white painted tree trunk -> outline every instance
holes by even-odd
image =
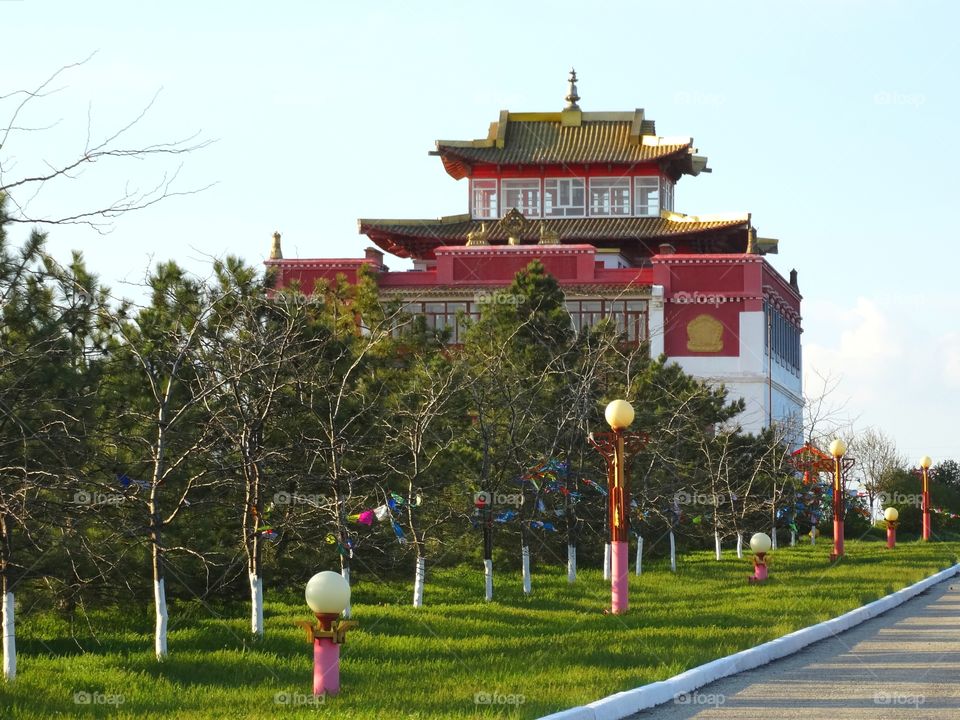
[[[771,550],[777,550],[777,537],[776,528],[772,528],[770,536],[771,538]]]
[[[671,571],[675,573],[676,571],[676,554],[675,537],[672,528],[669,533],[670,553],[670,559]]]
[[[348,586],[350,586],[350,569],[347,565],[341,568],[341,574],[343,578],[347,581]],[[349,619],[351,616],[351,605],[348,603],[347,607],[343,610],[343,617]]]
[[[715,556],[717,561],[720,561],[722,558],[722,553],[721,540],[719,532],[715,532]]]
[[[736,546],[737,559],[743,559],[743,538],[742,534],[738,532]]]
[[[251,598],[251,631],[253,635],[262,638],[264,634],[263,595],[263,589],[262,578],[255,574],[249,573],[249,579]]]
[[[484,559],[484,566],[485,588],[485,600],[490,602],[493,598],[493,564],[492,559]]]
[[[813,547],[816,543],[817,529],[818,528],[814,527],[811,530],[810,536],[811,544]]]
[[[3,599],[2,643],[3,657],[3,676],[6,682],[12,682],[16,676],[15,618],[14,597],[13,592],[7,592]]]
[[[610,554],[611,550],[610,542],[606,542],[604,546],[603,573],[603,580],[610,580],[610,574],[611,558]]]
[[[642,573],[642,562],[643,540],[643,536],[638,536],[637,541],[637,545],[635,561],[635,575],[639,577]]]
[[[577,553],[576,546],[572,544],[568,544],[567,548],[568,552],[568,560],[567,564],[568,578],[568,583],[574,583],[576,579],[577,569]]]
[[[790,546],[793,547],[796,545],[797,535],[795,531],[791,530],[791,535]]]
[[[531,592],[530,556],[530,551],[528,546],[522,546],[522,564],[523,586],[523,591],[525,595],[529,595]]]
[[[413,606],[418,608],[423,606],[423,594],[425,575],[425,557],[417,557],[416,566],[413,599]]]
[[[168,655],[167,644],[167,633],[168,617],[164,579],[154,582],[155,604],[156,615],[155,630],[155,652],[158,660],[162,660]]]

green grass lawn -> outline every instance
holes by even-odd
[[[828,565],[829,541],[774,552],[769,584],[749,587],[750,560],[728,552],[720,563],[707,551],[683,556],[674,576],[664,561],[646,561],[642,577],[631,577],[631,612],[621,617],[602,614],[611,597],[599,570],[582,569],[575,585],[567,585],[565,568],[535,566],[532,598],[523,597],[519,572],[497,574],[495,603],[482,602],[483,580],[479,569],[444,570],[429,574],[423,609],[409,607],[409,586],[360,582],[354,589],[354,619],[362,623],[341,649],[342,692],[338,697],[312,702],[312,651],[294,621],[311,618],[300,593],[267,594],[265,641],[249,642],[247,606],[240,604],[211,608],[184,602],[171,607],[170,658],[158,664],[152,655],[152,608],[145,606],[99,609],[90,616],[95,635],[81,617],[70,623],[56,615],[24,615],[18,628],[19,674],[14,684],[0,687],[0,718],[78,717],[245,718],[329,716],[339,718],[533,718],[654,681],[842,613],[919,580],[956,562],[960,543],[905,543],[890,553],[881,542],[847,542],[847,556],[837,567]],[[475,702],[483,696],[496,699],[492,705]]]

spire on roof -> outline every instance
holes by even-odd
[[[279,232],[274,232],[273,237],[273,241],[271,246],[270,255],[270,259],[282,259],[281,242],[281,236]]]
[[[580,97],[577,93],[576,83],[577,79],[575,69],[571,67],[568,80],[569,82],[568,93],[565,99],[567,102],[565,109],[572,110],[579,110],[577,103]]]

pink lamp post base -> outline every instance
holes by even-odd
[[[329,638],[315,638],[314,643],[314,682],[313,693],[317,696],[324,694],[337,695],[340,688],[339,665],[340,649],[339,645]]]
[[[895,526],[888,522],[887,529],[887,549],[894,549],[896,544],[896,530]]]
[[[315,696],[326,694],[333,696],[338,694],[340,687],[339,662],[340,658],[340,645],[344,642],[346,632],[356,627],[357,622],[338,620],[340,614],[327,614],[315,613],[317,624],[303,621],[296,623],[306,631],[308,639],[313,642],[314,658],[313,692]]]
[[[766,562],[765,553],[757,553],[754,557],[754,573],[752,576],[748,576],[748,582],[753,583],[760,583],[765,582],[768,578],[768,568]]]
[[[611,545],[611,560],[612,614],[622,614],[628,610],[628,578],[629,574],[628,543],[623,541],[613,541]]]

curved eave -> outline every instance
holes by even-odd
[[[749,221],[745,219],[720,220],[699,222],[671,221],[665,218],[581,218],[548,221],[559,233],[563,244],[590,244],[602,247],[617,247],[623,249],[644,247],[655,248],[659,242],[679,243],[686,240],[723,243],[729,245],[726,252],[742,252],[746,247]],[[365,219],[359,221],[359,231],[386,252],[401,258],[433,259],[436,247],[465,245],[468,232],[480,229],[480,221],[460,214],[439,219],[409,220],[400,221]],[[539,239],[539,222],[535,221],[519,236],[523,244],[536,244]],[[489,240],[492,245],[506,244],[507,234],[496,223],[489,227]]]
[[[644,158],[601,157],[585,158],[563,157],[521,160],[516,160],[506,156],[501,163],[493,159],[471,157],[469,152],[465,152],[455,147],[439,145],[437,149],[428,154],[439,156],[446,172],[454,179],[459,180],[472,175],[474,166],[481,165],[492,167],[502,166],[517,167],[536,167],[552,165],[608,165],[633,168],[640,166],[657,164],[669,174],[674,181],[684,174],[695,175],[702,171],[711,172],[708,168],[698,166],[694,159],[698,158],[690,144],[665,146],[663,153]],[[705,167],[706,158],[702,158]]]

